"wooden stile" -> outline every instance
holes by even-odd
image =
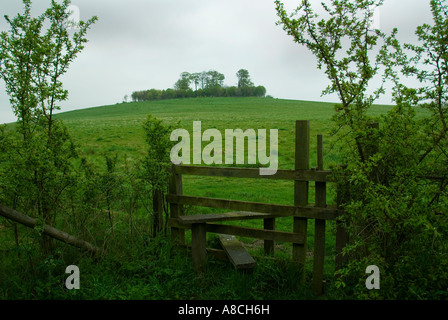
[[[169,193],[166,198],[170,205],[171,216],[168,222],[172,230],[173,239],[178,239],[185,247],[185,229],[192,229],[192,242],[191,247],[193,264],[195,269],[200,272],[205,266],[207,253],[212,254],[222,259],[225,252],[236,268],[254,266],[254,261],[247,251],[234,236],[239,236],[260,239],[264,240],[264,250],[266,255],[274,254],[275,241],[292,243],[292,257],[301,269],[300,281],[305,281],[305,268],[307,252],[307,235],[308,219],[314,219],[314,250],[312,288],[317,295],[323,294],[323,274],[325,255],[325,242],[326,220],[336,220],[337,230],[336,248],[339,254],[346,243],[338,217],[342,214],[338,206],[327,206],[326,195],[326,184],[331,181],[331,171],[324,170],[323,153],[323,139],[320,134],[317,138],[317,168],[309,169],[310,121],[296,121],[295,148],[295,163],[294,170],[279,170],[272,176],[261,176],[258,168],[240,168],[189,166],[182,165],[173,167],[173,173],[170,182]],[[193,175],[217,177],[270,179],[289,180],[294,181],[294,205],[283,205],[182,195],[182,175]],[[208,207],[234,211],[216,214],[183,215],[183,205]],[[220,222],[246,220],[249,219],[263,219],[263,229],[259,229],[220,224]],[[279,217],[293,217],[293,228],[292,232],[275,231],[275,219]],[[218,233],[224,250],[206,249],[206,232]],[[308,204],[309,181],[315,181],[315,204]],[[336,265],[341,261],[340,253],[336,258]]]
[[[180,224],[185,226],[190,225],[195,223],[218,222],[230,221],[237,220],[246,220],[253,219],[268,218],[275,217],[275,215],[265,213],[251,212],[239,211],[237,212],[229,212],[218,214],[204,214],[188,216],[180,216],[177,220]]]

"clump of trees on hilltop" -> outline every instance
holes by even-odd
[[[263,86],[255,86],[250,78],[249,72],[245,69],[240,69],[236,74],[238,78],[238,84],[235,86],[224,86],[225,75],[214,70],[200,72],[196,73],[182,72],[179,78],[174,85],[174,88],[169,88],[164,90],[154,89],[136,91],[132,93],[131,97],[132,101],[145,101],[180,98],[201,97],[264,97],[266,94],[266,88]]]

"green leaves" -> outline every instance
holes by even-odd
[[[51,121],[54,110],[60,109],[56,102],[68,99],[68,92],[63,87],[60,77],[67,72],[69,65],[83,48],[87,40],[85,36],[86,32],[98,18],[94,17],[88,21],[80,23],[79,30],[70,36],[64,24],[69,16],[67,9],[71,1],[64,0],[62,4],[52,1],[52,6],[39,16],[35,18],[31,17],[31,1],[24,1],[24,13],[18,15],[12,19],[6,16],[5,18],[10,27],[9,31],[1,32],[0,49],[0,77],[5,81],[7,94],[10,95],[10,101],[18,120],[22,122],[25,127],[27,123],[33,122],[35,117],[39,115],[45,116]],[[44,25],[50,25],[44,29]],[[23,126],[24,131],[28,130]]]
[[[85,35],[90,26],[96,21],[96,16],[85,23],[81,23],[78,31],[71,36],[64,25],[69,15],[67,11],[70,1],[65,0],[60,4],[53,0],[50,8],[38,17],[31,17],[31,0],[24,0],[24,12],[11,19],[5,16],[10,30],[0,33],[0,78],[5,81],[6,92],[10,97],[11,106],[18,120],[14,130],[7,131],[2,129],[0,133],[0,149],[5,151],[0,162],[1,188],[0,199],[21,211],[37,217],[47,224],[53,223],[67,188],[75,182],[72,161],[77,155],[73,143],[65,126],[53,118],[54,111],[60,108],[58,103],[68,98],[68,91],[63,88],[61,76],[67,72],[69,66],[87,42]],[[51,249],[43,244],[43,250]]]
[[[331,83],[322,91],[323,95],[338,94],[340,104],[334,117],[336,125],[340,128],[346,128],[352,133],[354,138],[351,142],[355,144],[358,155],[362,161],[366,160],[363,144],[362,130],[358,128],[365,128],[371,120],[366,113],[375,101],[384,93],[384,85],[386,78],[379,74],[383,61],[381,52],[387,52],[389,44],[396,35],[387,36],[379,30],[372,30],[370,26],[374,7],[381,5],[383,1],[351,0],[334,0],[321,4],[326,13],[324,18],[320,18],[310,1],[302,0],[301,5],[288,16],[282,1],[275,1],[277,13],[280,19],[277,23],[283,25],[283,29],[294,38],[295,42],[306,47],[313,53],[317,60],[317,69],[323,69]],[[378,77],[380,85],[374,89],[369,87],[374,77]],[[376,58],[372,58],[372,54],[376,54]],[[383,46],[379,45],[382,40]]]
[[[147,145],[147,152],[142,164],[142,177],[151,185],[154,190],[165,190],[167,187],[168,178],[170,173],[170,169],[172,165],[170,158],[170,153],[171,149],[174,144],[170,139],[171,132],[175,129],[170,125],[166,125],[160,120],[149,114],[143,126]]]
[[[379,30],[370,30],[371,6],[381,5],[383,1],[333,0],[322,4],[327,17],[320,19],[310,1],[302,0],[301,5],[288,16],[281,2],[276,1],[278,15],[285,31],[298,43],[305,46],[316,56],[318,68],[324,70],[330,82],[323,94],[338,94],[340,102],[335,108],[334,120],[346,166],[336,169],[334,173],[342,206],[345,211],[343,220],[350,234],[351,242],[344,252],[350,257],[350,263],[338,273],[341,277],[336,284],[360,298],[431,298],[430,290],[442,282],[446,287],[448,272],[436,272],[434,266],[447,264],[448,221],[446,217],[448,200],[448,42],[448,8],[446,0],[431,0],[430,4],[434,22],[417,27],[416,34],[419,44],[400,44],[396,37],[399,30],[394,29],[388,37]],[[392,80],[395,106],[380,118],[379,126],[373,126],[368,112],[375,100],[385,92],[384,85],[387,80]],[[366,263],[383,266],[388,280],[381,285],[381,292],[366,295],[365,287],[361,281]],[[403,76],[416,78],[422,85],[418,88],[410,88],[403,84]],[[380,86],[372,89],[371,84],[373,77],[380,77]]]
[[[236,74],[236,75],[238,79],[238,88],[251,87],[255,86],[254,85],[250,78],[249,71],[245,69],[240,69]]]

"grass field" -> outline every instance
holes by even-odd
[[[278,129],[279,139],[279,169],[294,169],[294,126],[296,120],[311,120],[311,167],[316,166],[316,134],[322,134],[324,138],[324,162],[326,169],[339,162],[337,149],[332,147],[333,140],[329,133],[332,125],[331,118],[334,112],[334,104],[317,102],[285,100],[268,98],[193,98],[187,99],[117,104],[62,113],[57,115],[68,127],[82,155],[99,166],[104,165],[104,155],[116,155],[122,160],[126,157],[130,162],[144,156],[145,144],[142,125],[148,113],[169,124],[178,125],[192,133],[192,121],[202,121],[202,131],[213,127],[224,133],[224,129]],[[96,272],[85,275],[84,283],[95,283],[90,292],[86,291],[73,297],[125,299],[187,299],[191,298],[208,299],[245,299],[249,298],[272,299],[291,299],[310,298],[310,293],[301,289],[291,292],[291,283],[295,282],[296,271],[286,261],[290,260],[291,244],[277,243],[276,256],[279,260],[264,259],[262,241],[245,238],[241,239],[257,260],[258,265],[254,273],[248,274],[235,271],[227,264],[212,261],[208,276],[196,278],[196,286],[189,287],[190,283],[183,283],[185,277],[191,277],[191,267],[184,270],[191,262],[188,256],[183,255],[171,260],[162,255],[156,267],[148,261],[142,262],[144,268],[136,261],[121,262],[123,268],[115,274],[105,271],[102,277]],[[288,205],[293,205],[293,183],[288,181],[198,177],[185,176],[183,182],[183,194]],[[334,271],[335,227],[333,223],[327,224],[325,278],[331,279]],[[307,270],[312,270],[313,221],[309,220],[308,229],[308,244],[309,256]],[[275,229],[292,232],[292,218],[278,218]],[[189,214],[219,212],[214,208],[187,208]],[[140,269],[147,274],[151,268],[155,270],[149,280],[138,283]],[[159,281],[159,275],[170,280],[158,283],[157,291],[151,284],[151,292],[147,292],[147,281]],[[262,220],[237,222],[245,226],[262,227]],[[334,204],[335,191],[329,183],[327,201]],[[388,109],[384,106],[376,106],[372,112],[377,116]],[[310,202],[314,202],[313,184],[310,184]],[[209,244],[217,244],[214,235],[209,235]],[[90,260],[83,260],[80,264],[84,263],[92,268]],[[263,281],[272,287],[272,292],[267,290]],[[157,251],[170,246],[166,245],[152,249]],[[123,247],[123,256],[131,248]],[[206,293],[201,290],[204,286],[208,288]],[[97,266],[95,270],[100,271],[102,267]],[[190,236],[187,232],[187,242]]]
[[[144,154],[144,136],[142,124],[148,113],[173,125],[179,122],[181,128],[187,129],[191,134],[193,121],[202,121],[202,131],[213,127],[224,133],[224,129],[278,129],[279,137],[279,169],[290,169],[294,168],[294,130],[295,120],[311,120],[311,167],[316,166],[315,143],[317,134],[324,135],[325,150],[324,154],[326,166],[337,163],[337,153],[330,150],[331,137],[327,134],[331,125],[330,118],[333,112],[333,104],[326,103],[256,98],[201,98],[197,99],[188,99],[119,104],[64,113],[59,115],[69,127],[82,152],[93,161],[101,162],[105,154],[127,155],[132,160]],[[293,205],[293,182],[284,181],[257,180],[241,179],[196,177],[189,176],[184,178],[184,194],[221,198]],[[206,208],[195,208],[195,212],[211,212]],[[314,196],[311,187],[310,198],[311,203]],[[289,229],[289,225],[283,226],[280,222],[279,227]]]
[[[192,132],[193,121],[202,121],[202,131],[211,128],[217,128],[223,135],[225,129],[278,129],[279,141],[279,169],[294,169],[294,126],[296,120],[310,120],[311,125],[310,160],[310,167],[316,166],[316,134],[322,134],[324,138],[324,164],[326,168],[339,163],[338,150],[332,147],[334,140],[329,133],[332,124],[331,117],[334,112],[334,104],[330,103],[260,98],[197,98],[120,104],[86,109],[58,114],[58,118],[62,119],[69,128],[82,153],[94,162],[100,163],[105,155],[128,156],[131,160],[143,155],[145,146],[142,124],[148,113],[169,124],[175,125],[180,122],[180,127]],[[241,188],[242,180],[195,177],[185,177],[184,193],[189,194],[213,196],[223,196],[234,199],[243,199],[284,204],[293,204],[291,184],[286,182],[257,181],[256,186],[248,179]],[[385,112],[387,107],[377,106],[373,112],[377,115]]]
[[[337,149],[332,148],[333,140],[329,133],[332,124],[331,117],[334,112],[334,103],[329,103],[261,98],[196,98],[119,104],[63,113],[58,115],[68,126],[83,153],[92,160],[100,162],[104,154],[126,155],[132,159],[144,153],[144,136],[142,124],[148,113],[172,125],[179,123],[181,128],[187,129],[191,134],[193,121],[202,121],[202,131],[213,127],[224,133],[224,129],[278,129],[279,137],[279,169],[294,169],[294,126],[296,120],[311,120],[311,167],[316,166],[316,134],[322,134],[324,138],[324,163],[327,168],[338,163]],[[220,198],[293,205],[293,183],[288,181],[280,181],[201,177],[185,176],[183,194]],[[277,228],[286,231],[291,231],[291,218],[278,219]],[[208,208],[190,208],[196,213],[218,212]],[[384,106],[378,106],[372,111],[376,116],[388,109]],[[329,203],[334,202],[334,191],[329,184]],[[261,226],[262,221],[248,221],[241,224]],[[334,247],[334,240],[328,237],[329,254]],[[309,246],[313,245],[313,229],[311,224],[310,229]],[[311,183],[310,190],[310,202],[314,202],[314,191]]]

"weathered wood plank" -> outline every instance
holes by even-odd
[[[266,213],[276,217],[284,217],[291,216],[305,218],[330,220],[334,220],[338,216],[339,212],[336,208],[332,207],[321,208],[317,208],[314,206],[295,206],[271,204],[233,200],[188,196],[178,196],[170,194],[165,198],[170,202],[187,205],[192,205],[240,211]]]
[[[191,225],[185,225],[180,223],[178,218],[169,218],[168,221],[168,227],[173,228],[181,229],[186,230],[191,229]],[[181,245],[185,245],[186,244],[182,244],[178,243]]]
[[[187,225],[196,223],[215,222],[229,221],[238,220],[246,220],[253,219],[270,218],[276,216],[266,213],[262,213],[250,212],[238,211],[236,212],[230,212],[218,214],[205,214],[186,216],[182,216],[178,217],[178,220],[181,225]]]
[[[219,239],[221,244],[229,259],[236,269],[243,269],[254,268],[256,265],[256,263],[252,256],[251,256],[241,242],[237,240],[235,236],[221,234],[223,235],[219,235]]]
[[[205,176],[220,177],[245,178],[258,178],[265,179],[286,180],[309,181],[316,181],[327,182],[331,181],[331,171],[327,170],[300,170],[302,169],[294,170],[279,169],[274,175],[260,175],[259,168],[245,168],[223,167],[190,166],[186,165],[173,166],[176,174]]]
[[[196,271],[200,272],[204,269],[206,261],[206,227],[205,223],[201,224],[192,224],[192,256],[193,266]]]
[[[207,223],[206,228],[207,232],[209,232],[247,237],[259,239],[277,241],[295,243],[303,243],[306,237],[305,234],[287,232],[272,230],[267,230],[236,226],[226,225],[219,224]]]
[[[175,174],[173,173],[170,178],[168,187],[170,193],[178,195],[182,195],[182,176],[179,174]],[[173,242],[180,244],[185,244],[185,230],[173,227],[171,229],[171,237]],[[170,218],[176,218],[183,215],[183,205],[175,203],[170,203]]]

